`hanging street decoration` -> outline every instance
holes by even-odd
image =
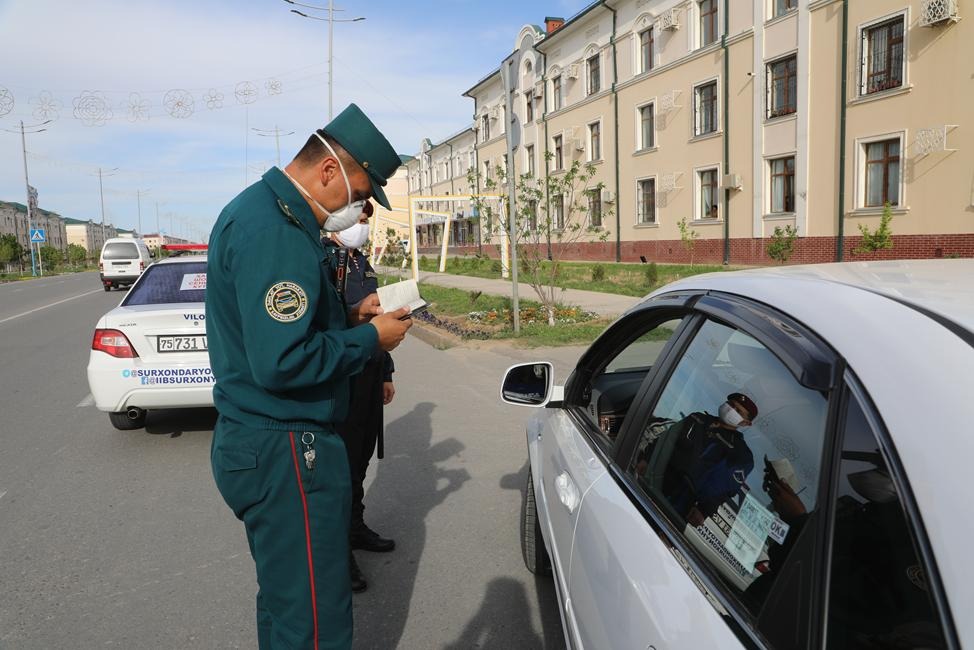
[[[282,93],[282,85],[280,80],[272,78],[266,82],[266,88],[268,95],[278,95]]]
[[[56,120],[59,116],[59,112],[62,105],[61,102],[54,98],[50,92],[46,91],[42,91],[35,97],[31,99],[29,103],[35,107],[32,114],[34,118],[41,121],[52,120]]]
[[[86,126],[102,126],[113,117],[113,112],[110,104],[104,94],[99,91],[85,91],[73,99],[73,113],[75,118],[80,120]]]
[[[192,94],[187,91],[178,89],[168,91],[165,96],[163,103],[168,113],[173,117],[179,119],[189,118],[194,113],[194,100]]]
[[[140,93],[131,93],[127,105],[128,115],[128,119],[133,122],[142,121],[149,121],[150,105],[148,100],[143,99]]]
[[[258,97],[258,91],[256,86],[252,83],[248,81],[237,83],[235,90],[235,96],[238,102],[242,104],[250,104],[256,101]]]
[[[223,103],[224,95],[216,89],[212,88],[206,92],[203,97],[203,102],[209,110],[215,110],[223,107]]]
[[[15,104],[15,100],[13,96],[6,87],[0,86],[0,117],[4,116],[12,111]]]

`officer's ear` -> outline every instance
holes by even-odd
[[[341,174],[340,167],[336,157],[329,153],[322,158],[319,163],[318,168],[320,180],[323,186],[328,185],[331,180],[337,175]]]

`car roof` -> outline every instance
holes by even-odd
[[[974,519],[963,515],[962,505],[974,495],[974,485],[967,480],[974,451],[974,437],[969,426],[971,397],[974,392],[974,347],[968,334],[974,330],[974,260],[884,261],[754,269],[692,276],[667,285],[647,298],[673,291],[721,291],[770,305],[812,329],[843,357],[873,402],[891,438],[915,498],[951,601],[954,621],[963,644],[974,643],[974,624],[963,622],[961,613],[974,605],[974,556],[967,551],[968,540],[974,538]]]

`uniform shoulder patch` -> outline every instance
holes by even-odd
[[[265,295],[265,309],[270,317],[281,322],[292,322],[301,318],[307,312],[308,302],[306,291],[296,283],[285,281],[272,285]]]

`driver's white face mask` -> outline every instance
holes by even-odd
[[[299,190],[327,216],[322,229],[331,232],[342,231],[357,223],[364,210],[365,200],[350,202],[352,194],[348,177],[340,158],[328,142],[316,131],[315,135],[325,146],[338,162],[346,186],[348,201],[344,207],[334,211],[330,211],[313,198],[307,190],[284,171],[285,174]]]
[[[719,406],[719,416],[722,421],[728,425],[736,428],[741,425],[744,419],[736,409],[729,402],[725,402]]]

